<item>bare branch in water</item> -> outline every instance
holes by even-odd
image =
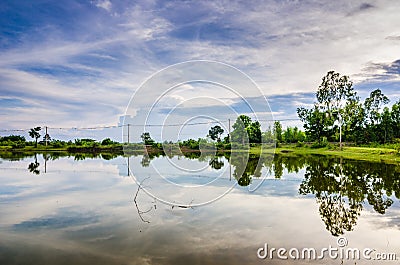
[[[139,207],[137,203],[137,197],[139,192],[142,188],[142,184],[145,180],[149,178],[149,177],[144,179],[138,184],[138,188],[134,197],[134,202],[139,216],[142,221],[146,223],[150,223],[151,222],[145,219],[144,219],[142,215],[149,212],[153,209],[153,206],[152,206],[147,210],[143,211],[139,209]],[[155,205],[154,206],[155,208]]]
[[[191,205],[194,200],[193,200],[188,204],[190,205],[172,205],[172,209],[174,209],[174,207],[182,208],[187,209],[189,208],[194,209],[192,205],[191,207]]]

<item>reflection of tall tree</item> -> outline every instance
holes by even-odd
[[[351,202],[348,208],[344,199],[341,194],[332,194],[324,193],[317,197],[317,201],[319,205],[319,211],[322,219],[326,225],[327,230],[331,232],[332,235],[336,236],[344,234],[344,231],[351,231],[356,224],[362,208],[361,202]]]
[[[28,166],[28,170],[32,173],[38,175],[40,174],[40,170],[38,169],[40,165],[40,163],[38,163],[37,158],[37,154],[35,154],[35,161],[30,163]]]
[[[362,208],[362,203],[366,200],[373,207],[376,212],[383,214],[392,205],[393,201],[390,197],[393,193],[398,197],[400,188],[399,184],[400,176],[399,168],[393,165],[346,160],[336,159],[325,157],[320,158],[316,157],[313,158],[309,157],[307,164],[306,173],[303,181],[300,186],[299,194],[315,194],[319,207],[322,220],[325,222],[327,230],[336,236],[342,234],[346,231],[351,231],[356,224]]]
[[[214,157],[210,159],[209,164],[213,169],[217,169],[217,170],[221,169],[224,165],[224,164],[223,160],[218,157],[219,156],[214,156]]]
[[[251,182],[252,176],[257,178],[261,177],[261,173],[263,162],[265,159],[265,157],[261,157],[254,155],[250,154],[250,155],[246,152],[241,152],[237,153],[232,153],[230,157],[230,162],[235,168],[233,174],[237,180],[239,185],[244,186],[248,186]]]
[[[144,167],[148,167],[150,165],[151,159],[149,156],[150,155],[144,154],[146,155],[143,155],[141,162],[141,166]]]
[[[304,167],[307,161],[307,157],[305,156],[289,155],[278,155],[278,154],[273,157],[273,160],[266,160],[263,165],[270,168],[272,167],[276,178],[281,178],[283,174],[284,169],[286,169],[289,173],[293,172],[297,172]],[[269,162],[270,161],[273,163],[267,165],[265,162]]]

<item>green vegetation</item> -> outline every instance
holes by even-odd
[[[302,107],[297,109],[298,116],[304,124],[308,140],[321,143],[325,137],[329,142],[340,142],[344,141],[351,142],[358,144],[375,143],[384,144],[396,141],[396,138],[400,138],[400,101],[397,101],[390,109],[384,106],[390,102],[389,98],[384,95],[379,88],[370,93],[369,97],[362,102],[353,88],[352,83],[347,76],[341,76],[333,71],[329,71],[323,79],[316,93],[316,97],[317,101],[312,108],[308,109]]]
[[[37,143],[39,136],[40,138],[40,134],[39,132],[41,129],[41,127],[37,127],[30,129],[29,134],[29,136],[35,139],[35,146],[37,149],[37,144],[39,143]]]
[[[400,151],[396,145],[382,145],[379,147],[362,147],[354,146],[350,147],[346,146],[341,149],[338,145],[334,145],[328,144],[328,147],[313,148],[313,144],[305,144],[302,146],[298,146],[298,144],[284,144],[279,147],[275,149],[269,148],[263,148],[262,150],[260,146],[250,147],[250,154],[259,155],[265,154],[272,153],[291,156],[294,155],[322,155],[340,157],[348,159],[362,160],[366,161],[375,162],[382,162],[394,164],[400,163]]]

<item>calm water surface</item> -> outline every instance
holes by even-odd
[[[3,157],[0,162],[0,264],[361,264],[398,264],[400,261],[344,260],[325,257],[319,260],[301,259],[281,260],[276,255],[262,260],[257,257],[257,250],[267,244],[269,248],[299,249],[314,248],[319,251],[330,246],[338,248],[338,239],[345,240],[348,244],[342,248],[375,249],[375,253],[394,253],[400,259],[400,166],[380,163],[370,163],[316,156],[302,157],[298,156],[250,157],[238,154],[230,156],[212,157],[151,157],[147,156],[123,157],[102,156],[89,158],[83,155],[66,157],[39,154],[27,156]]]

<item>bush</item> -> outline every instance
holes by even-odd
[[[400,153],[400,143],[398,143],[394,145],[394,149],[398,152],[399,155]]]
[[[320,142],[314,142],[311,146],[311,148],[323,148],[325,147],[332,148],[332,147],[329,143],[327,139],[327,137],[323,137],[322,141]]]
[[[15,135],[12,135],[8,136],[0,137],[0,141],[1,143],[4,142],[9,142],[7,141],[14,142],[25,142],[26,140],[24,136]]]
[[[111,145],[116,144],[118,143],[113,141],[109,138],[106,138],[102,140],[101,145]]]
[[[58,140],[53,140],[51,143],[51,145],[55,148],[60,148],[65,146],[66,144],[65,142]]]

